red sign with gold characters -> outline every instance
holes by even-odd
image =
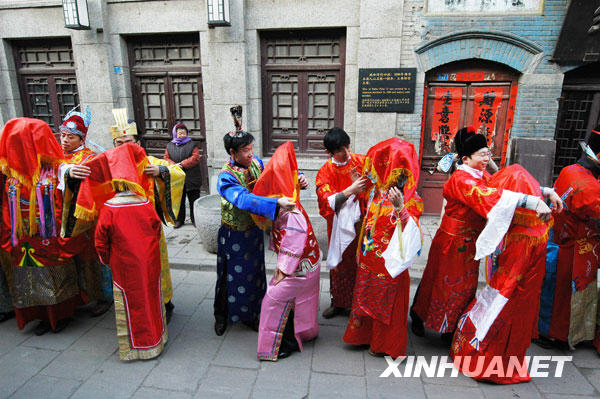
[[[474,108],[472,125],[477,132],[485,134],[488,141],[488,145],[491,145],[492,137],[495,131],[498,108],[502,100],[503,91],[503,87],[477,87],[473,89],[474,93]]]
[[[458,128],[461,110],[463,87],[435,87],[434,113],[432,119],[431,138],[433,141],[440,140],[444,148],[448,147],[450,141],[456,133]]]

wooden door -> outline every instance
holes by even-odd
[[[440,159],[451,150],[451,140],[459,129],[465,126],[472,126],[480,132],[486,134],[495,162],[499,165],[504,163],[516,97],[516,74],[485,63],[481,65],[475,62],[470,62],[441,67],[428,73],[426,81],[420,156],[422,164],[418,191],[423,196],[426,215],[440,215],[443,201],[442,188],[449,175],[437,171],[436,167]]]
[[[190,136],[197,145],[199,150],[202,173],[202,191],[208,192],[208,176],[204,112],[198,35],[184,35],[182,36],[153,36],[132,38],[129,42],[130,62],[133,66],[131,74],[135,117],[145,142],[148,154],[162,158],[167,144],[172,140],[172,127],[179,122],[183,122],[188,127]]]

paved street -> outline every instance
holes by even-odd
[[[224,336],[218,338],[213,331],[212,305],[215,277],[213,256],[203,251],[192,227],[187,226],[178,230],[167,230],[171,260],[178,269],[172,269],[175,311],[168,329],[169,342],[161,356],[154,360],[125,363],[118,360],[114,315],[112,310],[100,318],[90,318],[83,309],[67,329],[58,334],[49,333],[41,337],[33,335],[34,322],[19,332],[13,319],[0,325],[0,398],[217,398],[224,397],[247,398],[392,397],[427,398],[591,398],[600,396],[600,357],[590,348],[582,348],[570,353],[557,350],[543,350],[535,346],[530,347],[529,355],[573,355],[573,361],[566,364],[562,378],[537,378],[529,384],[502,386],[479,383],[465,376],[437,378],[378,378],[387,365],[384,359],[371,357],[365,349],[357,349],[344,344],[341,339],[347,318],[320,319],[320,333],[318,339],[306,345],[304,351],[276,363],[256,361],[256,333],[243,325],[231,326]],[[447,355],[447,350],[433,334],[419,339],[409,333],[408,355]],[[321,285],[321,310],[329,304],[328,280],[323,277]],[[268,255],[268,269],[272,270],[274,257]],[[411,298],[418,282],[414,279],[411,284]]]

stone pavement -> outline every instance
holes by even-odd
[[[216,258],[202,250],[193,227],[185,226],[178,230],[167,230],[175,293],[173,301],[176,306],[172,320],[168,328],[169,342],[159,359],[126,363],[119,361],[113,310],[94,320],[82,309],[64,332],[37,337],[33,334],[34,322],[20,332],[13,320],[0,324],[0,398],[212,398],[251,398],[390,397],[429,398],[600,398],[600,357],[590,348],[579,348],[573,352],[541,349],[534,345],[529,350],[529,355],[573,355],[573,362],[566,363],[562,378],[536,378],[529,384],[502,386],[479,383],[465,376],[437,378],[422,376],[418,378],[379,378],[387,366],[384,359],[371,357],[366,350],[345,345],[342,340],[347,318],[342,316],[327,321],[319,317],[320,331],[318,339],[305,345],[305,350],[279,362],[259,362],[256,358],[256,333],[243,325],[233,325],[221,338],[214,335],[212,311]],[[447,351],[434,333],[420,339],[408,333],[408,355],[443,356]],[[321,283],[320,311],[329,305],[328,280],[324,272]],[[268,269],[272,270],[274,258],[270,253],[267,257]],[[411,282],[411,299],[418,282]]]

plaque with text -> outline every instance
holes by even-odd
[[[416,74],[416,68],[377,68],[373,69],[359,69],[358,112],[385,112],[412,113],[414,109]]]

